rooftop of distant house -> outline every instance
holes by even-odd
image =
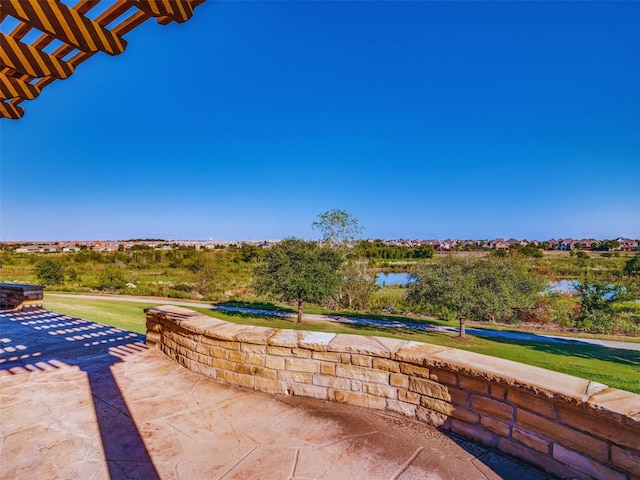
[[[239,248],[246,244],[263,248],[267,248],[278,243],[280,239],[250,240],[175,240],[153,239],[136,239],[134,240],[92,240],[24,241],[0,242],[3,248],[12,250],[18,253],[71,253],[83,250],[91,250],[101,252],[126,251],[140,249],[171,250],[180,248],[215,249]],[[510,239],[496,238],[491,240],[457,239],[378,239],[368,238],[366,242],[377,242],[389,246],[402,246],[413,248],[423,245],[431,245],[436,251],[448,251],[476,249],[510,249],[531,245],[543,250],[564,250],[569,251],[578,250],[589,251],[593,250],[606,251],[612,250],[627,251],[638,251],[639,240],[621,237],[610,239],[585,238],[581,239],[563,238],[544,240]]]

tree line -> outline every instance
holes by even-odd
[[[0,263],[13,265],[31,262],[36,281],[59,288],[77,288],[80,284],[102,291],[201,299],[215,301],[232,298],[242,300],[256,294],[265,299],[274,299],[296,306],[301,322],[304,306],[311,303],[333,310],[408,312],[431,315],[459,322],[462,334],[467,320],[495,322],[524,322],[551,323],[591,332],[640,333],[640,304],[624,301],[637,296],[640,273],[640,254],[628,259],[609,259],[619,265],[616,275],[602,276],[603,268],[589,266],[595,259],[576,254],[563,260],[571,268],[581,268],[582,275],[573,282],[569,295],[548,290],[550,272],[535,253],[539,250],[525,246],[507,251],[496,249],[479,258],[450,255],[433,258],[433,247],[429,245],[414,248],[385,245],[382,241],[366,242],[357,239],[363,230],[356,219],[343,210],[332,210],[319,216],[313,227],[321,232],[321,240],[315,241],[289,238],[267,249],[247,244],[209,251],[186,247],[165,251],[144,248],[107,253],[85,250],[72,254],[17,257],[6,251],[0,252]],[[385,289],[378,286],[375,280],[379,267],[374,261],[397,258],[413,260],[411,281],[405,289]]]
[[[583,330],[603,333],[618,332],[640,334],[640,308],[627,312],[614,310],[615,303],[632,297],[638,293],[639,254],[628,261],[623,271],[629,276],[626,283],[584,277],[572,284],[572,308],[567,308],[565,297],[548,289],[549,279],[539,273],[525,255],[507,255],[494,253],[481,258],[446,256],[438,261],[418,264],[412,275],[403,304],[410,310],[452,318],[459,320],[461,338],[465,336],[465,324],[467,320],[510,323],[563,316],[564,324]],[[357,221],[346,214],[323,215],[314,225],[323,232],[321,243],[289,238],[267,251],[264,260],[254,271],[256,277],[255,288],[260,295],[272,295],[287,303],[297,305],[298,322],[302,322],[302,313],[305,302],[320,303],[332,300],[340,306],[350,308],[364,308],[375,289],[375,277],[368,268],[367,260],[346,248],[352,233],[359,228]],[[340,221],[339,229],[330,222]]]

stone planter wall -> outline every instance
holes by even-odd
[[[221,382],[272,393],[298,395],[393,412],[457,433],[533,464],[559,477],[623,480],[640,479],[640,396],[590,381],[514,362],[444,347],[387,338],[276,329],[238,325],[211,318],[183,308],[164,306],[147,310],[147,342],[189,369]]]
[[[0,284],[0,309],[21,310],[28,308],[43,308],[43,286],[20,284]]]

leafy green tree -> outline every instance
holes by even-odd
[[[518,252],[527,257],[534,258],[542,258],[543,254],[541,250],[533,244],[529,243],[521,248]]]
[[[413,248],[411,254],[412,258],[433,258],[435,251],[433,245],[427,244],[422,244],[424,245],[419,245]]]
[[[130,249],[132,251],[147,251],[152,250],[152,247],[148,246],[150,245],[142,244],[135,244],[137,245],[132,245]]]
[[[501,258],[505,258],[509,255],[508,254],[507,250],[501,249],[493,249],[489,251],[489,255],[490,257]]]
[[[71,282],[75,282],[78,281],[78,274],[76,269],[74,268],[69,268],[67,272],[68,276],[68,280]]]
[[[635,277],[640,276],[640,252],[626,262],[625,267],[624,265],[623,271],[625,275],[631,277]]]
[[[196,252],[190,259],[187,264],[187,268],[194,274],[195,284],[197,292],[204,297],[212,293],[215,288],[215,283],[217,278],[221,273],[220,265],[215,262],[211,255],[209,255],[205,252]]]
[[[342,245],[343,246],[355,241],[359,237],[363,231],[363,227],[360,226],[358,220],[344,210],[334,209],[318,215],[319,220],[312,223],[312,227],[319,230],[322,236],[322,242],[327,245],[334,247]]]
[[[363,310],[367,308],[373,294],[377,288],[375,280],[376,274],[371,268],[368,259],[355,259],[347,263],[343,267],[341,271],[343,275],[343,281],[340,287],[337,300],[340,306],[351,309],[359,309]]]
[[[340,254],[334,249],[321,246],[315,242],[309,242],[294,238],[288,238],[267,250],[263,262],[256,266],[254,270],[254,288],[258,294],[272,294],[280,297],[281,301],[288,303],[294,303],[297,307],[297,323],[302,323],[302,315],[305,302],[311,302],[318,303],[336,295],[342,280],[340,270],[342,262]]]
[[[355,246],[354,251],[357,256],[373,259],[398,259],[421,258],[431,258],[435,252],[432,245],[424,245],[413,248],[403,245],[387,245],[381,240],[378,239],[373,241],[359,241]]]
[[[11,251],[4,249],[0,252],[0,268],[4,267],[2,266],[10,265],[15,263],[15,254]]]
[[[477,302],[474,306],[474,316],[481,318],[488,318],[491,322],[498,321],[510,321],[518,311],[532,309],[537,303],[539,294],[545,287],[546,281],[530,271],[528,263],[516,257],[509,257],[502,259],[495,257],[480,259],[472,263],[472,269],[475,282],[474,294]]]
[[[45,285],[59,285],[64,283],[64,268],[62,260],[58,258],[43,258],[38,261],[35,266],[35,271],[37,279]]]
[[[629,291],[628,287],[622,283],[603,280],[584,279],[573,283],[572,287],[576,294],[581,300],[583,310],[588,313],[596,311],[610,311],[612,303],[618,301],[622,301],[627,299]]]
[[[468,318],[480,320],[501,321],[511,320],[518,312],[533,308],[536,304],[539,293],[543,290],[545,282],[542,278],[530,271],[527,262],[517,257],[499,257],[492,255],[485,258],[471,259],[448,256],[436,263],[418,265],[413,280],[409,285],[407,300],[415,304],[447,309],[456,313],[460,322],[460,337],[465,337],[465,323]]]
[[[590,279],[583,279],[573,284],[573,289],[580,300],[581,304],[581,311],[579,316],[579,320],[581,328],[586,331],[595,331],[599,333],[607,333],[613,329],[611,325],[614,316],[613,307],[613,303],[625,299],[628,295],[628,288],[624,285],[620,283]]]
[[[251,245],[249,244],[243,243],[240,249],[240,259],[245,262],[256,261],[260,259],[263,253],[263,249],[255,245]]]
[[[365,308],[375,290],[375,274],[369,269],[369,261],[365,258],[359,259],[357,250],[351,250],[346,247],[354,243],[361,234],[363,230],[357,219],[344,210],[334,209],[318,215],[319,220],[312,223],[312,228],[320,230],[322,237],[322,244],[339,252],[344,261],[341,268],[342,282],[337,296],[335,300],[340,306],[348,308]]]
[[[100,274],[98,278],[98,283],[97,287],[101,290],[116,291],[123,289],[126,285],[126,281],[122,270],[112,265],[107,265]]]
[[[597,245],[596,248],[599,251],[606,251],[618,249],[620,247],[620,243],[616,240],[604,240]]]
[[[409,285],[407,300],[412,303],[419,305],[437,307],[444,307],[455,312],[460,322],[459,336],[465,339],[465,324],[467,319],[473,313],[474,305],[474,279],[471,273],[471,263],[465,259],[446,255],[443,260],[430,264],[419,264]]]

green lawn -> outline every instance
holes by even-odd
[[[103,300],[45,297],[44,308],[52,311],[93,321],[101,324],[113,326],[122,329],[144,334],[146,333],[146,326],[145,315],[142,309],[160,305],[159,303],[151,301],[147,304],[143,303]]]
[[[216,311],[204,307],[192,309],[230,322],[279,328],[298,329],[353,334],[386,336],[446,346],[516,361],[588,379],[640,394],[640,352],[599,347],[545,342],[528,342],[500,339],[488,339],[472,337],[465,341],[461,341],[451,334],[435,332],[431,333],[419,332],[410,329],[384,328],[378,329],[340,324],[329,321],[306,321],[303,326],[294,325],[290,319],[280,319],[252,314]],[[151,300],[147,303],[142,303],[102,300],[50,297],[45,300],[45,308],[58,312],[145,334],[145,317],[142,309],[167,303]]]

